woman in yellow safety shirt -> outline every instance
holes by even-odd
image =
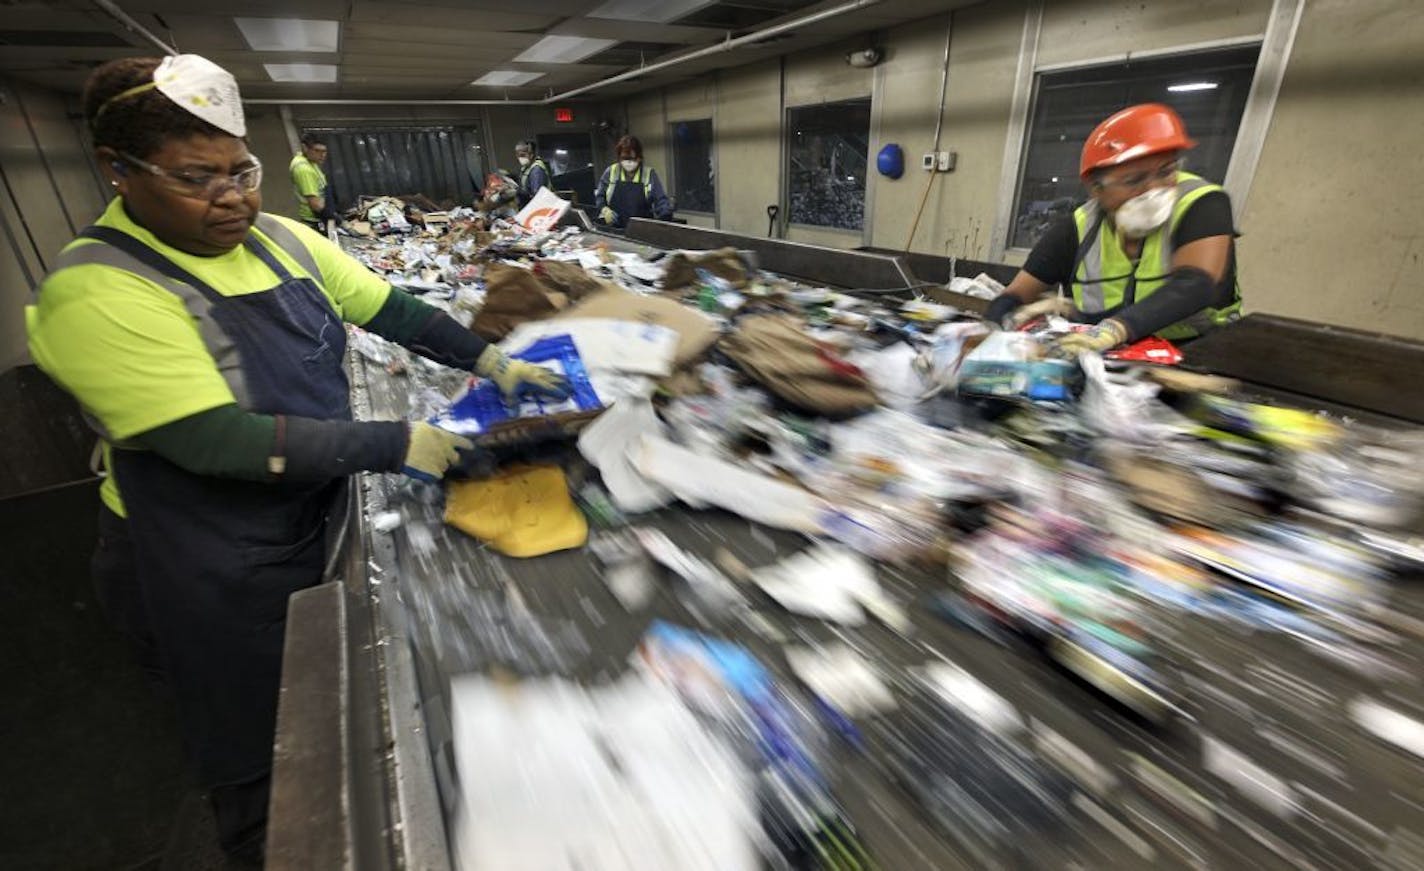
[[[1089,330],[1064,336],[1058,343],[1067,351],[1103,351],[1153,334],[1172,340],[1187,340],[1238,318],[1242,303],[1236,277],[1235,236],[1230,199],[1223,188],[1181,169],[1181,152],[1194,146],[1178,113],[1159,103],[1128,107],[1103,121],[1089,136],[1082,149],[1079,173],[1091,196],[1085,204],[1050,229],[1034,247],[1021,270],[1002,294],[991,303],[985,318],[997,323],[1010,317],[1018,323],[1051,310],[1094,325]],[[1061,306],[1054,300],[1034,302],[1054,285],[1071,287],[1072,307]]]
[[[100,167],[117,194],[100,218],[65,249],[26,314],[31,353],[39,365],[77,399],[109,449],[111,475],[102,487],[101,540],[111,553],[96,555],[97,587],[129,631],[151,639],[164,677],[175,692],[183,735],[202,785],[210,791],[222,845],[236,855],[261,855],[287,600],[290,593],[319,583],[326,559],[324,533],[347,475],[367,469],[438,479],[470,442],[421,422],[352,422],[342,361],[349,321],[439,362],[491,377],[507,395],[566,392],[561,376],[538,366],[511,360],[441,312],[399,291],[302,224],[260,212],[261,164],[249,153],[237,84],[226,71],[195,55],[125,60],[105,64],[91,75],[82,98]]]

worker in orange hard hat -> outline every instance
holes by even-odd
[[[1058,340],[1065,352],[1102,351],[1152,335],[1182,342],[1239,317],[1241,301],[1236,275],[1233,219],[1229,197],[1222,187],[1182,170],[1181,152],[1194,146],[1178,113],[1163,104],[1142,104],[1123,109],[1100,123],[1084,142],[1079,172],[1091,198],[1044,234],[1004,293],[992,302],[985,316],[992,322],[1019,325],[1050,311],[1094,326]],[[1071,290],[1071,300],[1039,299],[1056,284]]]

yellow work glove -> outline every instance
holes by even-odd
[[[617,213],[609,207],[605,206],[600,212],[600,219],[606,224],[613,225],[617,220]]]
[[[408,444],[402,470],[405,475],[424,481],[432,482],[442,478],[451,465],[459,461],[459,451],[475,449],[473,442],[467,438],[449,432],[424,422],[411,422],[409,426]]]
[[[1054,316],[1067,318],[1071,318],[1078,313],[1069,298],[1053,296],[1025,305],[1015,310],[1006,318],[1008,328],[1017,329],[1030,322],[1040,317]]]
[[[1101,322],[1087,331],[1069,333],[1059,338],[1055,343],[1058,351],[1065,356],[1075,356],[1087,352],[1101,353],[1112,349],[1126,342],[1128,338],[1127,328],[1120,321],[1111,318]]]
[[[510,357],[491,344],[481,354],[474,369],[476,374],[494,381],[499,387],[507,402],[515,405],[526,396],[535,395],[565,400],[570,394],[571,389],[566,378],[561,374],[542,366]]]

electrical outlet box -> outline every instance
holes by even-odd
[[[922,163],[923,169],[931,172],[936,170],[937,162],[937,156],[935,152],[924,153]]]
[[[957,162],[957,152],[953,151],[940,151],[937,155],[937,170],[941,172],[948,172],[954,170]]]

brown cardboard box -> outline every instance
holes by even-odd
[[[680,366],[700,358],[716,341],[720,335],[719,324],[698,311],[673,300],[661,297],[643,296],[615,288],[609,288],[592,295],[559,313],[556,317],[579,318],[606,318],[652,324],[672,329],[680,334],[674,365]]]

